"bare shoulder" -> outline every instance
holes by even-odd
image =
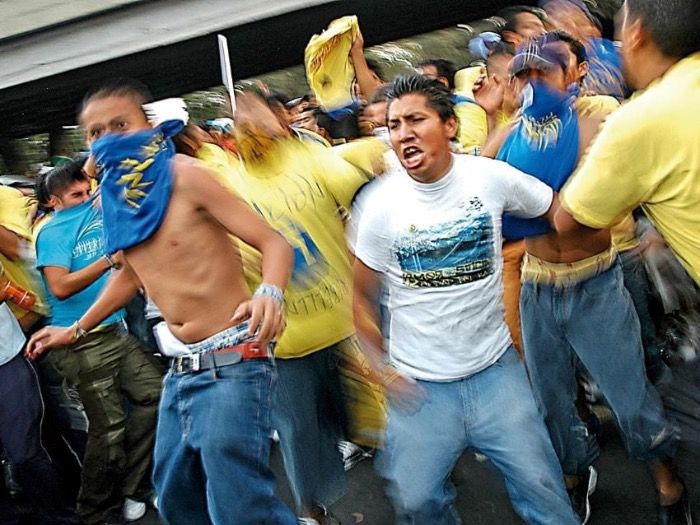
[[[195,180],[210,171],[208,167],[196,158],[181,154],[176,154],[173,158],[172,164],[173,170],[173,175],[179,184],[190,184]]]

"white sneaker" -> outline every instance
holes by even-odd
[[[122,511],[124,520],[128,522],[137,520],[141,518],[145,515],[146,511],[146,504],[143,502],[136,501],[126,497]]]

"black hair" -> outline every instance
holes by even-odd
[[[152,101],[152,96],[148,88],[141,82],[135,79],[123,77],[109,80],[98,86],[88,91],[83,98],[79,111],[80,116],[89,103],[94,100],[114,96],[126,96],[132,98],[134,102],[140,106]]]
[[[518,15],[522,13],[527,13],[538,17],[542,21],[544,22],[544,16],[541,9],[525,5],[516,5],[504,8],[498,12],[497,16],[503,19],[504,23],[500,32],[502,37],[504,32],[518,33],[517,28],[519,22],[518,19]]]
[[[696,0],[665,0],[661,2],[657,0],[626,0],[627,16],[640,19],[642,24],[650,34],[655,45],[665,56],[675,58],[682,58],[694,53],[700,51],[700,2]]]
[[[391,88],[391,84],[387,83],[388,84],[383,84],[376,88],[368,99],[367,104],[368,106],[374,104],[387,101],[387,94]]]
[[[419,74],[414,75],[400,76],[395,78],[387,95],[388,107],[395,100],[410,94],[419,94],[425,96],[429,104],[438,114],[443,123],[455,116],[454,109],[454,102],[450,90],[438,81]]]
[[[431,66],[435,67],[438,77],[442,77],[446,78],[448,82],[448,86],[450,90],[454,89],[454,76],[457,69],[451,61],[442,59],[429,59],[420,63],[418,67],[427,67]]]
[[[75,160],[63,166],[57,167],[38,177],[35,186],[35,192],[37,199],[40,204],[45,206],[52,195],[60,196],[64,192],[75,182],[87,181],[88,179],[82,168],[87,159]]]
[[[577,65],[580,65],[587,60],[587,54],[584,45],[577,39],[565,31],[557,30],[546,34],[554,40],[558,40],[566,43],[576,58]]]
[[[493,45],[493,47],[491,48],[487,59],[496,56],[500,56],[513,57],[515,54],[515,46],[508,42],[500,41]]]

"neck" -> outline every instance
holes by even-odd
[[[448,152],[448,156],[445,163],[440,163],[440,166],[433,170],[429,173],[425,173],[419,177],[414,176],[409,173],[410,176],[417,182],[424,184],[431,184],[437,182],[446,176],[450,170],[452,166],[453,161],[451,152]]]
[[[666,56],[655,50],[650,52],[644,63],[644,66],[639,68],[636,75],[635,89],[645,89],[650,83],[664,75],[679,59]]]

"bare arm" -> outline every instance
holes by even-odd
[[[360,259],[355,259],[353,270],[353,311],[354,321],[361,347],[373,369],[369,379],[384,386],[387,397],[395,404],[409,410],[413,410],[421,404],[425,394],[411,379],[402,375],[393,367],[385,363],[385,354],[381,332],[379,328],[380,322],[378,307],[379,303],[378,299],[382,284],[380,274],[367,266]]]
[[[383,84],[370,69],[367,64],[364,54],[364,41],[361,32],[359,32],[350,49],[350,55],[355,72],[357,82],[361,92],[365,99],[369,99],[376,88]]]
[[[48,287],[52,294],[60,300],[63,300],[81,291],[98,279],[98,278],[112,267],[109,261],[106,257],[100,257],[87,266],[75,272],[70,272],[69,269],[61,266],[47,266],[43,267],[42,271],[46,279]]]
[[[19,259],[21,254],[21,247],[23,242],[23,239],[15,233],[1,225],[0,228],[0,252],[11,261],[15,261]]]
[[[505,86],[498,76],[492,76],[482,75],[475,84],[473,91],[474,97],[476,101],[482,108],[485,112],[487,117],[488,134],[481,151],[481,155],[486,157],[495,158],[503,143],[514,127],[513,125],[497,126],[497,119],[498,112],[501,108],[504,100]]]
[[[385,366],[385,354],[381,332],[379,328],[380,324],[378,305],[379,294],[381,287],[381,280],[379,274],[367,266],[360,260],[355,258],[353,266],[353,313],[354,323],[361,346],[365,353],[373,370],[377,373],[376,381],[381,383],[381,373]]]
[[[555,230],[559,233],[570,235],[579,233],[580,234],[589,234],[598,230],[584,225],[576,221],[570,213],[560,205],[558,204],[552,214],[551,211],[546,215]]]
[[[181,159],[176,165],[178,179],[196,206],[204,210],[231,234],[259,251],[262,255],[262,275],[263,283],[275,286],[283,291],[287,284],[292,270],[293,254],[291,247],[284,238],[257,214],[242,200],[231,192],[224,189],[204,165],[187,159]],[[232,320],[238,322],[250,318],[250,334],[259,328],[258,341],[263,343],[279,338],[285,325],[282,304],[269,295],[256,295],[252,299],[241,304],[234,314]]]

